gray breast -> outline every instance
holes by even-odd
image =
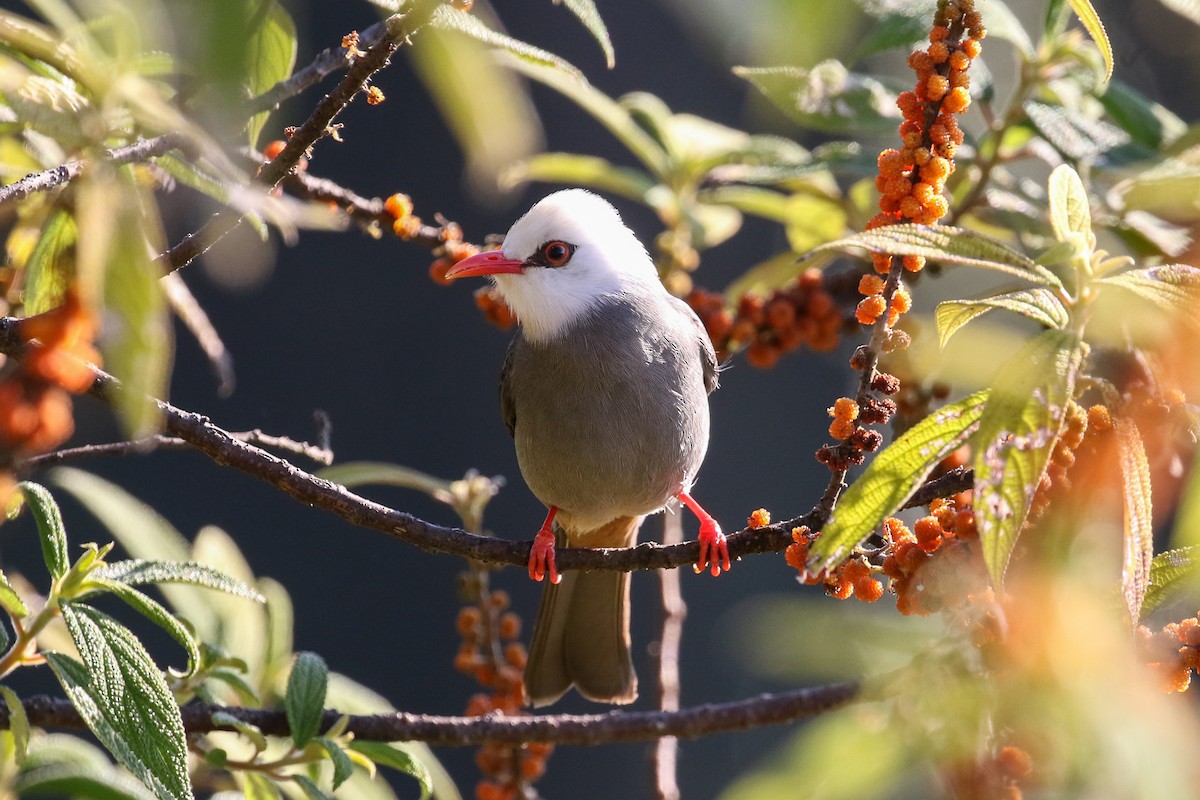
[[[706,452],[709,429],[706,371],[711,370],[711,346],[688,308],[669,296],[639,296],[611,295],[555,342],[534,343],[519,334],[510,349],[502,380],[502,404],[514,438],[521,471],[532,492],[545,504],[557,506],[570,528],[585,532],[618,516],[647,514],[659,509],[682,488],[690,488]]]

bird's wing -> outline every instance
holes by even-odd
[[[505,426],[511,436],[515,436],[516,411],[510,383],[515,351],[518,345],[519,334],[509,345],[500,374],[499,389],[500,409]]]
[[[718,387],[719,375],[719,364],[709,335],[703,324],[694,311],[684,300],[671,295],[670,300],[681,315],[687,319],[694,330],[703,372],[703,378],[706,391],[709,395]]]

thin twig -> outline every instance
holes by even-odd
[[[185,441],[221,465],[238,469],[271,485],[300,502],[336,514],[352,524],[386,533],[428,552],[446,554],[526,568],[532,541],[513,541],[471,534],[459,529],[439,526],[357,495],[339,484],[317,477],[213,424],[208,418],[155,399],[167,433]],[[694,564],[699,556],[699,543],[692,541],[673,545],[643,543],[631,548],[610,549],[564,548],[556,552],[558,569],[610,570],[661,569]],[[818,518],[816,511],[787,521],[755,529],[745,529],[726,537],[731,557],[783,550],[793,542],[791,529],[804,525],[815,530]],[[0,353],[18,357],[24,348],[17,332],[18,319],[0,317]],[[124,389],[115,378],[93,366],[97,378],[90,392],[109,402]],[[958,485],[944,487],[947,496],[961,490]]]
[[[179,273],[169,273],[163,277],[161,284],[167,299],[176,314],[199,344],[210,365],[216,378],[218,395],[225,398],[232,394],[236,382],[232,357],[212,322]]]
[[[428,21],[439,3],[424,0],[402,15],[394,15],[385,20],[386,34],[355,61],[339,84],[324,97],[304,124],[295,129],[283,150],[257,174],[256,181],[264,187],[274,187],[293,170],[314,144],[329,132],[334,119],[364,88],[375,73],[387,66],[394,51]],[[156,259],[164,274],[184,267],[237,227],[243,219],[241,212],[231,209],[223,209],[215,214],[201,229],[185,237],[176,245]]]
[[[156,435],[142,439],[83,445],[59,450],[27,458],[21,462],[20,467],[30,468],[51,466],[70,461],[105,456],[146,455],[157,449],[191,449],[192,445],[179,437]],[[234,439],[251,444],[259,445],[303,456],[317,463],[328,465],[333,463],[334,455],[326,446],[316,445],[282,436],[269,435],[258,429],[250,431],[229,433]]]
[[[35,192],[46,191],[69,182],[82,174],[91,162],[84,160],[75,160],[44,171],[30,174],[0,189],[0,205],[22,200]],[[173,150],[185,147],[187,141],[182,135],[170,133],[149,139],[140,140],[130,145],[106,150],[103,161],[117,165],[145,161]]]
[[[346,730],[359,741],[423,741],[433,745],[461,746],[487,743],[516,744],[527,742],[585,745],[617,742],[650,741],[666,736],[691,739],[709,735],[797,721],[833,711],[861,698],[859,682],[842,682],[716,704],[706,704],[676,711],[612,712],[601,714],[461,717],[415,714],[400,712],[372,715],[349,715]],[[193,734],[233,728],[213,723],[213,713],[221,712],[258,727],[265,735],[286,736],[290,733],[285,711],[209,705],[196,702],[180,707],[185,730]],[[67,699],[36,695],[22,701],[31,726],[81,729],[85,722]],[[326,731],[343,716],[340,711],[326,710],[320,728]],[[0,728],[8,728],[9,712],[0,703]]]
[[[674,712],[680,708],[679,649],[687,610],[681,591],[678,570],[658,570],[663,617],[659,646],[659,710],[665,712]],[[664,736],[654,744],[653,759],[656,797],[660,800],[678,800],[680,793],[677,781],[678,738],[673,736]],[[683,537],[681,513],[666,513],[664,517],[663,543],[668,545],[681,542]]]

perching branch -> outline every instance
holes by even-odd
[[[33,173],[0,189],[0,205],[21,201],[35,192],[46,191],[69,182],[82,174],[90,162],[83,160],[75,160],[41,172]],[[169,133],[153,138],[141,140],[130,145],[106,150],[104,161],[117,165],[145,161],[186,146],[186,139],[180,134]]]
[[[20,463],[22,467],[45,467],[76,460],[104,456],[145,455],[157,449],[190,449],[191,445],[182,438],[160,435],[140,439],[85,445],[62,449],[27,458]],[[259,445],[303,456],[322,465],[331,465],[334,457],[332,451],[325,446],[294,440],[289,437],[269,435],[259,429],[249,431],[229,433],[234,439],[251,444]]]
[[[798,721],[838,709],[861,697],[858,682],[843,682],[717,704],[707,704],[676,711],[626,711],[584,715],[553,715],[464,717],[414,714],[403,712],[372,715],[349,715],[348,731],[361,741],[423,741],[432,745],[464,746],[487,743],[514,744],[533,742],[582,745],[653,740],[666,736],[690,739],[715,734]],[[259,728],[265,735],[284,736],[291,735],[285,711],[188,703],[180,709],[185,730],[193,734],[233,728],[213,723],[213,714],[220,711]],[[22,701],[31,725],[38,727],[81,729],[86,725],[68,699],[37,695]],[[320,730],[325,731],[344,715],[332,709],[325,712]],[[0,704],[0,727],[7,728],[10,720],[7,708]]]
[[[327,134],[334,119],[365,87],[375,73],[387,66],[394,51],[428,21],[439,3],[425,0],[414,4],[408,12],[391,16],[383,22],[387,33],[357,59],[337,86],[325,96],[304,124],[294,130],[284,149],[270,162],[265,165],[256,177],[257,182],[266,187],[274,187],[292,170],[315,143]],[[185,237],[176,245],[158,257],[157,262],[164,274],[180,269],[205,252],[242,222],[242,214],[232,209],[223,209],[215,214],[201,229]]]
[[[388,534],[428,552],[441,553],[492,563],[526,567],[532,542],[528,540],[518,542],[471,534],[460,529],[439,526],[357,495],[339,484],[317,477],[213,424],[208,418],[155,399],[167,433],[182,440],[224,466],[233,467],[267,483],[303,503],[335,514],[352,524]],[[566,548],[557,551],[558,569],[611,570],[664,569],[695,563],[700,554],[697,541],[671,545],[644,543],[631,548],[608,549]],[[753,529],[748,528],[727,536],[731,558],[757,553],[782,551],[792,543],[791,530],[801,524],[817,530],[819,515],[816,511],[784,522]],[[0,353],[18,357],[24,347],[17,333],[17,318],[0,317]],[[97,379],[90,392],[108,402],[124,389],[114,377],[93,366]],[[962,486],[951,481],[943,487],[946,497],[961,490]]]

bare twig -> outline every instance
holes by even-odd
[[[434,745],[462,746],[486,743],[517,744],[527,742],[586,745],[616,742],[651,741],[666,736],[691,739],[714,734],[787,723],[820,715],[849,704],[860,697],[860,683],[842,682],[717,704],[706,704],[672,712],[656,711],[574,715],[553,715],[461,717],[413,714],[402,712],[373,715],[350,715],[346,730],[362,741],[392,741],[419,740]],[[189,703],[180,708],[185,729],[193,734],[233,728],[213,723],[213,713],[221,712],[258,727],[266,735],[289,736],[288,720],[284,711]],[[67,699],[36,695],[22,701],[31,726],[78,729],[85,723]],[[326,710],[320,730],[327,730],[343,716],[340,711]],[[8,728],[8,709],[0,703],[0,727]]]
[[[429,20],[439,3],[431,0],[422,0],[406,13],[394,15],[383,22],[387,33],[355,61],[339,84],[325,96],[304,124],[295,129],[283,150],[258,173],[257,181],[265,187],[274,187],[292,170],[315,143],[327,134],[334,119],[364,88],[372,76],[387,65],[393,52]],[[237,227],[242,219],[241,213],[232,209],[223,209],[215,214],[201,229],[185,237],[176,245],[158,257],[157,262],[164,273],[184,267]]]
[[[87,167],[90,162],[83,160],[75,160],[42,172],[32,173],[13,183],[0,188],[0,205],[21,200],[36,192],[45,191],[67,183],[79,176]],[[186,146],[186,140],[181,134],[166,134],[150,139],[145,139],[123,147],[107,149],[104,161],[116,165],[145,161]]]
[[[663,618],[659,646],[659,709],[664,712],[675,712],[680,706],[679,648],[687,609],[681,593],[678,570],[659,570]],[[656,797],[660,800],[677,800],[680,796],[677,779],[678,738],[673,736],[664,736],[655,743],[653,755]],[[677,544],[683,539],[681,514],[666,513],[664,517],[663,544]]]
[[[317,477],[215,425],[205,416],[177,408],[165,401],[155,400],[167,432],[212,458],[216,463],[238,469],[271,485],[300,502],[336,514],[352,524],[384,532],[428,552],[446,554],[526,568],[532,541],[514,542],[439,526],[357,495],[339,484]],[[572,569],[628,571],[638,569],[662,569],[694,564],[700,555],[697,541],[669,545],[644,543],[632,548],[608,549],[564,548],[556,553],[559,571]],[[816,530],[818,515],[816,511],[784,522],[730,534],[727,539],[731,557],[783,550],[792,543],[791,529],[804,525]],[[23,351],[15,318],[4,317],[0,319],[0,353],[17,356]],[[109,401],[124,389],[116,379],[95,367],[96,380],[90,392]],[[962,489],[957,484],[944,487],[947,496]]]
[[[145,455],[157,449],[191,449],[193,445],[178,437],[158,435],[141,439],[78,446],[31,457],[22,461],[20,466],[29,468],[50,466],[74,460],[105,456]],[[319,464],[328,465],[333,463],[333,453],[328,447],[295,440],[288,437],[269,435],[258,429],[244,432],[235,432],[228,434],[236,440],[301,455]]]
[[[235,384],[235,377],[232,358],[207,314],[178,273],[171,273],[163,277],[162,284],[167,299],[176,314],[195,338],[207,358],[217,380],[219,397],[227,397],[232,394]]]

